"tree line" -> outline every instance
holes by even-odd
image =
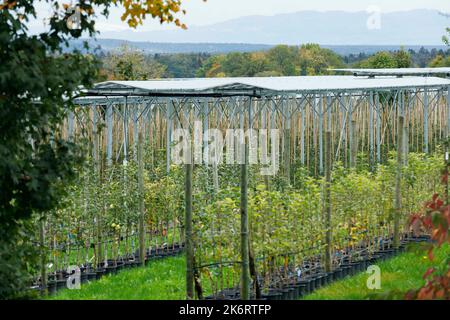
[[[358,68],[396,68],[419,67],[450,67],[450,50],[424,49],[416,50],[381,51],[371,55],[363,53],[341,56],[329,49],[323,48],[316,44],[305,44],[300,46],[278,45],[267,51],[247,52],[233,52],[225,54],[193,53],[163,54],[147,54],[128,45],[123,46],[113,51],[99,53],[102,64],[99,80],[143,80],[157,78],[227,77],[285,76],[323,75],[334,74],[328,69],[349,67]]]

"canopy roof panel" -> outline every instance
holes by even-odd
[[[320,92],[368,91],[373,90],[387,90],[409,88],[440,88],[450,86],[450,80],[434,77],[387,77],[365,78],[350,76],[296,76],[294,77],[250,77],[228,78],[201,78],[179,79],[170,79],[139,81],[108,81],[97,84],[91,89],[85,92],[85,96],[141,96],[210,95],[242,94],[255,95],[300,94]]]
[[[375,69],[351,69],[353,68],[345,69],[330,69],[328,70],[333,71],[346,72],[351,73],[356,76],[420,76],[443,75],[450,76],[450,68],[446,67],[442,67],[440,68],[397,68]]]

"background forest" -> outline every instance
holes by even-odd
[[[98,53],[98,57],[104,64],[98,80],[142,80],[156,78],[225,77],[283,76],[308,75],[323,75],[330,74],[329,68],[343,68],[347,67],[366,68],[395,68],[418,67],[450,67],[450,50],[426,49],[414,50],[382,51],[372,55],[364,53],[342,56],[329,49],[323,48],[316,44],[306,44],[299,46],[278,45],[266,51],[246,52],[233,52],[225,54],[197,53],[155,54],[147,54],[129,45],[124,45],[115,50]]]

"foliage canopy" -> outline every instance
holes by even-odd
[[[108,16],[110,6],[121,6],[125,9],[121,18],[134,28],[147,17],[157,18],[161,23],[168,22],[186,28],[176,16],[183,13],[180,0],[150,0],[146,1],[126,0],[79,0],[76,9],[60,4],[55,0],[44,0],[55,10],[48,22],[48,30],[39,34],[30,34],[27,24],[37,13],[37,1],[4,0],[0,7],[0,94],[0,191],[0,222],[1,226],[0,239],[0,298],[12,297],[25,285],[27,272],[31,266],[20,262],[32,252],[26,243],[17,241],[18,234],[25,233],[24,225],[33,214],[43,214],[54,207],[64,192],[61,182],[66,183],[75,173],[76,164],[81,162],[83,153],[81,149],[65,137],[53,134],[65,116],[71,105],[70,99],[77,94],[81,86],[90,87],[98,74],[98,61],[90,55],[84,55],[77,51],[70,53],[63,53],[63,49],[71,38],[79,38],[82,34],[95,35],[95,20],[96,14]],[[78,19],[73,20],[74,13]]]

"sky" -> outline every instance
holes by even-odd
[[[206,3],[201,0],[189,0],[185,2],[185,7],[187,11],[186,22],[198,25],[209,24],[242,16],[255,15],[270,15],[308,10],[327,11],[339,10],[344,11],[365,11],[369,6],[374,5],[379,6],[382,12],[388,12],[427,8],[450,12],[450,1],[446,0],[208,0]]]
[[[271,15],[309,10],[322,11],[365,11],[371,6],[377,6],[383,12],[401,11],[417,9],[429,9],[438,10],[443,12],[450,13],[450,0],[312,0],[210,0],[205,1],[201,0],[183,0],[183,7],[188,13],[180,18],[188,27],[194,25],[199,26],[212,24],[244,16],[255,15]],[[96,21],[97,29],[101,31],[119,31],[129,29],[126,24],[119,19],[123,8],[113,8],[109,19],[100,18]],[[38,10],[38,20],[30,22],[30,29],[39,32],[43,27],[42,19],[50,14],[49,8],[40,3]],[[173,26],[161,25],[157,22],[149,19],[138,29],[144,31],[173,29]]]

